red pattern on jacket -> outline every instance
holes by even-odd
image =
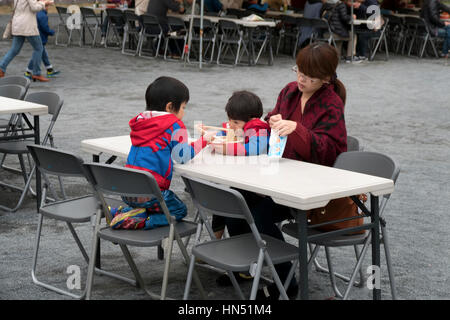
[[[292,120],[297,122],[297,129],[289,135],[283,155],[284,158],[305,161],[322,165],[332,166],[340,153],[347,151],[347,136],[344,115],[344,105],[341,99],[334,90],[334,84],[326,84],[316,91],[306,103],[303,114],[301,114],[301,99],[302,93],[298,88],[297,82],[290,82],[279,94],[276,106],[265,118],[267,122],[272,115],[281,114],[282,119]]]

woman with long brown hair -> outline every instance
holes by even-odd
[[[332,166],[339,154],[347,150],[347,137],[344,116],[344,106],[346,98],[346,90],[341,81],[337,79],[336,70],[339,60],[338,54],[335,48],[327,44],[322,43],[318,44],[310,44],[298,53],[296,65],[293,69],[296,73],[297,80],[286,85],[279,94],[276,106],[265,118],[272,130],[276,130],[280,136],[288,136],[283,157],[295,160],[305,161],[322,165]],[[244,191],[238,190],[243,194],[255,220],[256,225],[261,233],[283,240],[283,236],[276,223],[292,218],[289,208],[275,203],[271,198]],[[249,232],[244,225],[235,219],[227,218],[226,223],[230,236]],[[263,290],[259,290],[257,298],[262,299],[278,299],[280,293],[274,284]],[[276,270],[283,283],[286,278],[292,263],[276,264]],[[293,278],[287,291],[289,297],[295,297],[298,286]]]

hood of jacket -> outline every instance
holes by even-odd
[[[149,143],[158,137],[164,135],[165,131],[171,127],[175,123],[180,120],[173,114],[165,112],[151,111],[146,111],[139,114],[128,122],[131,129],[130,137],[133,146],[140,146],[138,147],[148,146]]]

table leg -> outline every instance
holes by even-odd
[[[297,210],[298,237],[299,257],[299,295],[301,300],[309,300],[308,290],[309,292],[308,283],[308,278],[307,247],[307,243],[308,239],[307,234],[307,212],[303,210]]]
[[[101,247],[100,242],[101,244],[100,238],[98,242],[97,241],[97,246],[95,260],[95,267],[99,269],[101,269]],[[93,162],[95,163],[99,163],[100,159],[100,156],[94,154],[93,157]]]
[[[379,200],[377,196],[371,195],[371,221],[374,225],[372,231],[372,265],[377,267],[378,270],[380,270],[380,235],[379,204]],[[373,300],[381,300],[381,289],[374,286],[373,291]]]
[[[36,186],[37,206],[37,207],[38,212],[40,207],[42,194],[41,185],[41,175],[36,165]],[[40,145],[40,131],[39,116],[35,115],[37,116],[34,116],[34,126],[35,144]]]

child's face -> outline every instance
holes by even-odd
[[[182,120],[184,116],[186,104],[187,104],[186,102],[182,102],[178,111],[179,112],[174,112],[169,108],[168,107],[168,111],[166,107],[166,110],[171,113],[175,115],[179,120]]]
[[[229,118],[229,127],[234,130],[242,130],[247,122],[240,120],[234,120]]]

